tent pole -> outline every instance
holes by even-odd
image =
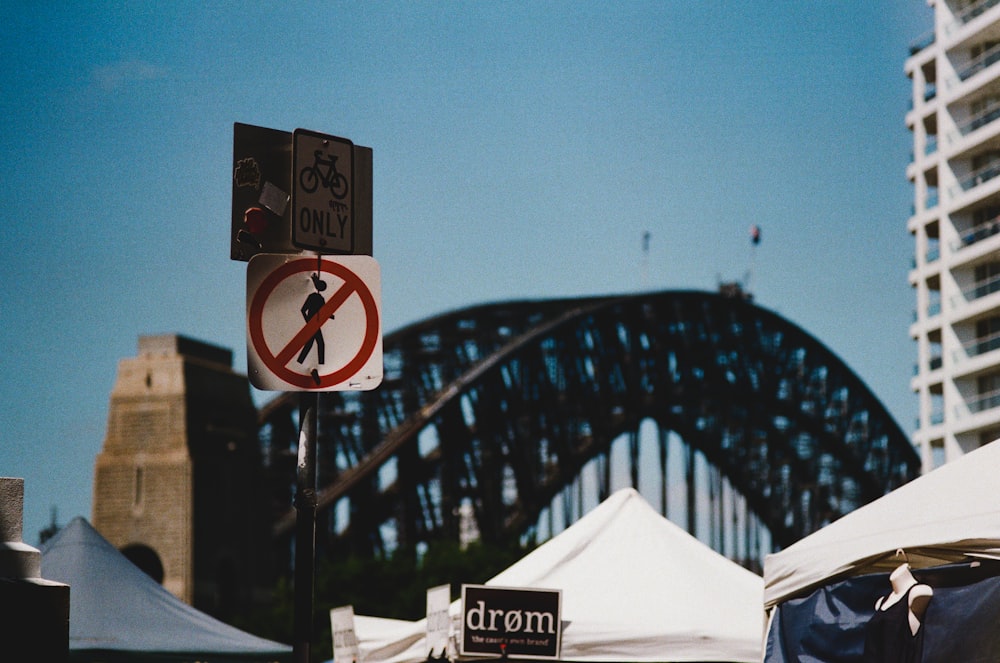
[[[314,591],[314,577],[317,497],[316,492],[316,440],[318,396],[316,392],[303,391],[300,395],[300,428],[296,477],[296,494],[294,504],[296,512],[294,587],[294,626],[293,659],[296,663],[310,663],[310,649],[313,631]]]
[[[686,461],[687,517],[687,527],[689,535],[696,536],[696,498],[697,496],[695,478],[696,470],[695,466],[696,460],[694,447],[689,443],[687,443],[686,452]]]
[[[657,431],[659,447],[660,476],[661,482],[660,507],[662,516],[668,519],[668,445],[669,443],[668,432],[658,425]]]

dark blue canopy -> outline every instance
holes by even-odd
[[[866,627],[874,612],[875,601],[889,592],[889,573],[878,573],[853,577],[818,588],[807,595],[787,600],[776,607],[765,645],[765,663],[792,663],[803,661],[814,663],[848,663],[862,660]],[[934,591],[921,626],[924,631],[923,663],[996,663],[1000,657],[1000,563],[989,559],[975,562],[912,570],[920,583],[930,584]]]
[[[77,517],[42,547],[42,578],[70,585],[70,652],[72,661],[100,660],[105,661],[237,661],[258,662],[291,660],[291,647],[243,632],[189,606],[161,586],[132,563],[104,538],[82,517]]]

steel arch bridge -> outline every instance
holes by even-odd
[[[768,531],[773,549],[782,547],[917,476],[920,461],[903,432],[863,382],[824,345],[797,326],[741,296],[694,291],[665,291],[618,296],[491,303],[439,315],[402,328],[384,338],[385,380],[372,392],[329,392],[320,394],[317,454],[318,487],[317,549],[371,554],[441,539],[457,540],[470,518],[483,541],[500,542],[536,534],[540,517],[579,483],[584,467],[594,467],[599,500],[611,492],[611,447],[617,438],[627,440],[628,476],[633,486],[639,482],[639,428],[646,422],[655,422],[661,513],[668,511],[668,438],[682,441],[688,530],[694,532],[702,506],[694,496],[696,456],[742,501],[744,510]],[[279,542],[292,539],[296,512],[291,509],[297,436],[298,395],[286,392],[259,411],[261,438],[272,478],[274,533]]]

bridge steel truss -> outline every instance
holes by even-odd
[[[747,507],[769,531],[773,547],[782,547],[916,477],[920,461],[905,435],[862,380],[821,343],[794,324],[742,298],[696,291],[666,291],[623,296],[495,303],[467,308],[423,320],[384,337],[385,380],[372,392],[327,392],[319,395],[317,548],[371,554],[386,551],[388,531],[398,546],[459,538],[461,505],[470,505],[481,539],[496,543],[533,532],[542,513],[595,458],[605,470],[598,486],[600,500],[608,495],[611,442],[625,434],[629,440],[631,482],[638,481],[638,429],[646,419],[678,436],[692,455],[697,451],[743,498]],[[295,512],[291,510],[297,430],[297,395],[285,392],[260,409],[261,437],[271,470],[275,537],[288,542],[294,530]],[[662,511],[666,511],[666,435],[659,435]],[[693,528],[695,502],[688,501],[689,529]]]

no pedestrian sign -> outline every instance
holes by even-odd
[[[327,391],[372,390],[381,383],[383,372],[379,265],[372,257],[363,255],[329,256],[306,256],[275,254],[258,254],[250,259],[247,270],[247,326],[248,372],[252,385],[263,390],[288,391]]]

